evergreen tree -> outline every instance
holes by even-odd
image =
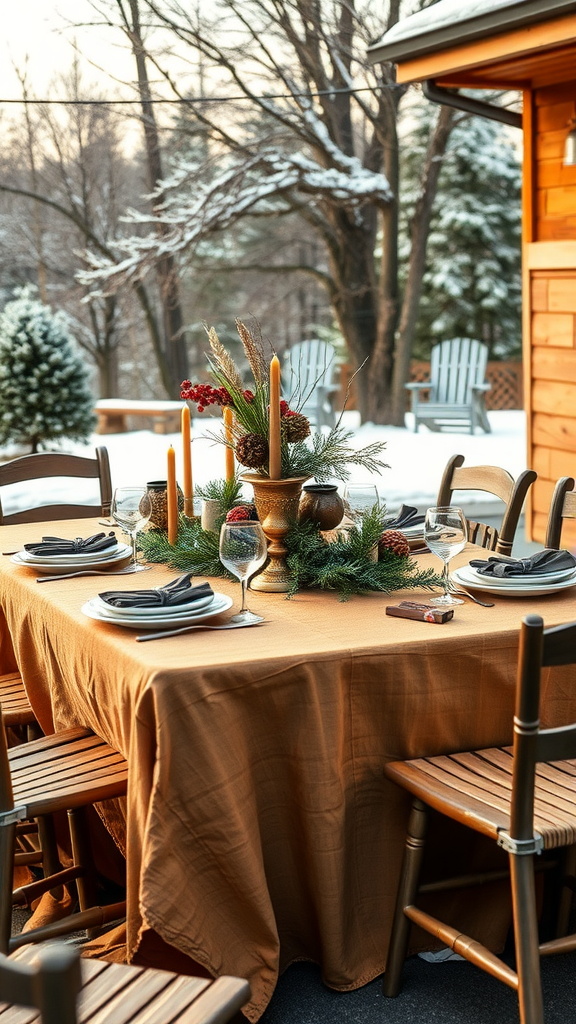
[[[415,343],[415,355],[428,358],[432,343],[454,337],[472,337],[489,345],[490,358],[511,358],[521,354],[521,219],[520,202],[521,172],[519,156],[509,129],[497,122],[474,116],[464,116],[453,129],[440,176],[427,252],[427,264]],[[412,166],[428,132],[427,122],[432,116],[427,103],[418,111],[413,143],[407,150],[405,169],[407,183],[414,191]],[[407,211],[408,216],[415,200],[412,194]]]
[[[74,347],[65,319],[35,298],[30,287],[15,291],[16,298],[6,305],[0,317],[0,444],[11,442],[30,445],[33,453],[50,442],[65,438],[76,441],[88,440],[96,419],[92,413],[93,399],[88,386],[87,372],[81,357]]]

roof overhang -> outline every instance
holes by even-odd
[[[513,2],[487,0],[485,7],[472,5],[472,14],[450,18],[442,17],[442,8],[454,12],[454,5],[448,0],[440,0],[440,3],[417,13],[397,24],[379,40],[369,46],[368,52],[370,63],[386,61],[399,63],[489,38],[548,22],[567,14],[576,13],[576,0],[517,0]],[[435,21],[431,22],[431,16],[436,15]]]

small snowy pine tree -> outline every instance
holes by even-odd
[[[29,287],[16,290],[14,300],[7,303],[0,317],[0,444],[13,443],[30,445],[33,452],[53,441],[65,438],[76,441],[88,440],[96,419],[92,413],[93,399],[88,386],[87,372],[81,356],[75,351],[65,318],[37,300]]]

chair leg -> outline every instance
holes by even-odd
[[[518,995],[521,1024],[544,1024],[540,972],[539,941],[534,879],[533,856],[510,854],[510,868],[517,972],[518,976]]]
[[[15,840],[16,828],[15,824],[0,824],[0,953],[7,954],[9,950],[9,942],[11,933],[12,913],[12,892]]]
[[[81,912],[97,905],[97,883],[85,807],[81,807],[76,809],[68,811],[68,816],[74,864],[83,868],[83,873],[76,881]]]
[[[411,923],[404,913],[404,908],[413,904],[417,893],[420,870],[423,857],[428,817],[428,808],[418,799],[414,799],[408,825],[404,858],[398,891],[394,918],[383,984],[383,994],[388,997],[396,997],[400,991],[402,970],[407,954]]]

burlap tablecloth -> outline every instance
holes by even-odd
[[[126,817],[110,813],[107,824],[119,845],[127,851],[128,893],[127,956],[134,956],[149,929],[213,973],[245,976],[252,986],[252,1000],[245,1012],[256,1021],[271,996],[280,970],[297,957],[320,962],[326,984],[343,992],[359,986],[383,972],[407,815],[407,797],[382,777],[384,761],[510,742],[517,640],[522,615],[539,611],[549,625],[576,618],[574,591],[536,599],[498,599],[492,610],[465,603],[445,626],[385,617],[385,606],[408,595],[367,595],[342,604],[335,595],[308,592],[288,601],[281,595],[250,594],[250,606],[267,617],[265,626],[226,633],[200,632],[138,645],[134,631],[90,620],[81,613],[82,604],[108,585],[97,577],[37,584],[34,571],[0,560],[0,606],[5,617],[0,658],[11,668],[12,649],[6,641],[6,626],[33,705],[45,731],[81,724],[92,728],[125,755],[131,765]],[[506,907],[499,895],[482,919],[478,901],[454,896],[453,924],[467,931],[480,923],[480,937],[497,946],[506,924]],[[544,723],[554,726],[576,712],[576,693],[572,671],[555,669],[546,675]],[[3,552],[50,532],[72,537],[94,532],[91,521],[1,528]],[[155,586],[175,575],[162,566],[121,580],[126,589]],[[451,832],[439,832],[437,858],[446,863],[452,856]],[[239,586],[216,580],[215,590],[239,597]],[[468,562],[470,549],[454,561]]]

